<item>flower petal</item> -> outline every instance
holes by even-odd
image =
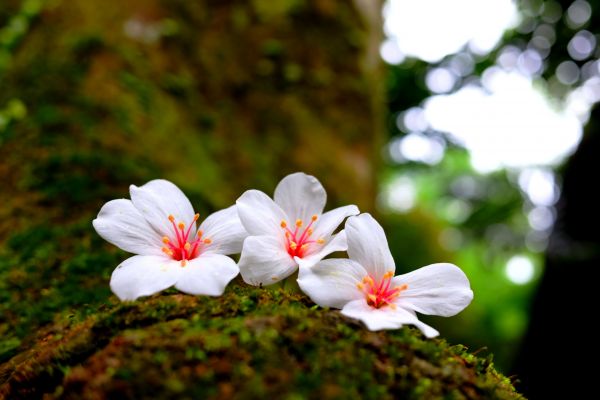
[[[249,284],[257,286],[263,285],[266,286],[277,282],[292,274],[297,268],[297,264],[291,256],[285,251],[283,243],[277,238],[272,236],[249,236],[244,242],[239,264],[240,271],[244,281]]]
[[[142,296],[147,296],[157,293],[174,285],[179,278],[181,271],[180,263],[176,261],[163,256],[143,255],[137,255],[127,259],[116,268],[111,276],[110,287],[114,294],[122,300],[134,300]]]
[[[347,251],[347,240],[345,231],[342,230],[337,234],[331,237],[331,240],[323,245],[315,243],[312,244],[314,251],[306,255],[303,258],[295,257],[296,261],[301,268],[310,268],[326,256],[337,251]]]
[[[314,237],[321,237],[325,239],[335,231],[343,221],[347,217],[359,214],[359,210],[357,206],[353,205],[349,205],[341,207],[329,211],[323,214],[318,219],[314,231]]]
[[[360,299],[347,303],[342,310],[342,314],[348,317],[360,320],[366,325],[369,330],[374,331],[385,329],[397,329],[408,324],[416,326],[429,338],[439,335],[438,331],[418,320],[416,316],[410,312],[399,307],[395,309],[388,306],[377,309],[368,305],[365,299]]]
[[[133,204],[150,224],[163,236],[174,237],[174,229],[168,218],[170,214],[175,217],[175,223],[183,222],[188,227],[190,223],[193,223],[192,232],[196,231],[196,223],[192,222],[195,214],[192,206],[185,194],[174,184],[166,180],[158,179],[160,180],[153,180],[139,187],[132,185],[130,187],[130,193]]]
[[[204,254],[199,257],[188,261],[187,265],[182,268],[182,273],[175,286],[179,290],[185,293],[196,295],[200,295],[219,296],[223,294],[225,288],[230,281],[238,275],[239,269],[236,263],[229,257],[219,254]]]
[[[473,298],[473,293],[470,288],[469,281],[463,271],[455,265],[446,263],[439,263],[426,266],[406,274],[397,276],[392,281],[395,286],[405,284],[409,287],[401,293],[397,301],[399,306],[427,315],[452,316],[458,313],[468,306]]]
[[[315,303],[322,307],[327,307],[342,308],[350,301],[359,299],[364,297],[362,291],[356,287],[367,274],[366,270],[359,264],[349,259],[330,259],[319,262],[311,268],[300,268],[299,274],[298,283],[303,292],[307,294]]]
[[[390,252],[387,240],[384,231],[377,221],[369,213],[364,213],[357,216],[351,217],[346,221],[345,229],[348,240],[348,252],[349,258],[361,264],[371,275],[376,281],[380,281],[386,272],[395,271],[395,264]]]
[[[240,220],[247,232],[251,235],[271,235],[284,237],[284,232],[281,226],[281,221],[289,219],[285,213],[274,201],[261,191],[255,190],[248,190],[240,196],[236,202]]]
[[[233,254],[241,252],[243,241],[248,235],[241,222],[238,215],[237,206],[233,205],[225,209],[216,212],[208,216],[202,223],[199,228],[203,233],[203,238],[207,238],[211,240],[210,244],[204,246],[204,250],[203,254],[211,253],[224,254]]]
[[[313,176],[307,175],[303,173],[295,173],[287,176],[282,179],[277,186],[274,193],[274,200],[287,214],[291,220],[292,225],[296,219],[301,219],[304,223],[308,223],[313,215],[321,215],[325,206],[327,196],[325,190],[319,181]]]
[[[161,237],[148,223],[136,208],[130,200],[122,199],[110,201],[103,206],[100,211],[97,218],[92,221],[93,226],[100,236],[109,242],[128,252],[145,255],[162,255],[161,249],[163,245],[161,241]]]

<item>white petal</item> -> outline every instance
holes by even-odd
[[[297,269],[297,265],[290,255],[285,251],[283,243],[278,238],[271,236],[249,236],[244,242],[239,264],[240,272],[245,282],[252,285],[259,286],[261,285],[266,286],[277,282],[292,274]]]
[[[418,328],[427,338],[431,338],[439,336],[439,331],[438,331],[434,328],[422,322],[415,317],[415,321],[411,322],[411,324]]]
[[[353,205],[347,205],[349,206],[340,207],[329,211],[323,214],[318,219],[314,231],[314,237],[322,237],[325,239],[338,228],[345,218],[351,216],[359,214],[359,210],[357,206]]]
[[[326,307],[343,308],[345,304],[353,300],[364,298],[364,293],[357,286],[367,274],[366,270],[359,264],[351,260],[345,259],[330,259],[319,262],[311,268],[301,268],[299,272],[298,284],[303,291],[317,304],[322,307]]]
[[[347,240],[345,231],[341,230],[337,235],[332,236],[330,240],[322,245],[315,243],[311,244],[312,248],[311,249],[312,252],[302,258],[296,257],[294,258],[301,268],[310,268],[326,256],[337,251],[347,251]]]
[[[112,292],[122,300],[134,300],[142,296],[147,296],[157,293],[174,285],[179,278],[181,271],[180,262],[161,256],[139,255],[129,258],[119,265],[114,271],[111,277],[110,285]]]
[[[230,281],[239,273],[239,269],[235,262],[229,257],[219,254],[205,254],[189,261],[185,267],[181,267],[182,273],[179,280],[175,285],[177,289],[188,294],[199,295],[219,296],[223,294],[225,288]]]
[[[240,196],[236,202],[239,216],[242,223],[247,232],[251,235],[275,235],[284,237],[284,232],[281,226],[281,220],[289,220],[284,211],[270,198],[262,192],[257,190],[248,190]]]
[[[301,173],[295,173],[287,176],[282,179],[277,186],[274,193],[274,200],[287,214],[293,223],[297,218],[305,222],[303,223],[309,223],[312,216],[321,214],[325,206],[327,197],[325,190],[321,184],[315,177]]]
[[[351,318],[360,320],[366,325],[369,330],[374,331],[385,329],[396,329],[400,328],[404,325],[413,325],[420,329],[426,336],[430,338],[439,335],[438,331],[418,320],[416,316],[408,311],[398,307],[394,309],[388,306],[377,309],[368,305],[365,299],[360,299],[347,303],[342,310],[342,314]]]
[[[162,235],[174,238],[175,233],[172,224],[168,218],[172,214],[175,218],[175,223],[183,222],[187,228],[191,222],[193,224],[190,232],[195,232],[196,228],[196,224],[193,220],[195,214],[192,206],[185,194],[175,185],[169,181],[158,179],[160,180],[153,180],[139,187],[132,185],[130,187],[130,193],[133,204],[153,227]]]
[[[92,222],[95,229],[102,238],[122,249],[128,252],[145,255],[162,255],[161,249],[163,245],[161,241],[161,236],[152,228],[141,214],[134,206],[130,200],[122,199],[110,201],[103,206],[100,211],[97,218]]]
[[[354,260],[361,264],[371,275],[376,281],[380,281],[386,272],[395,271],[395,264],[390,252],[386,237],[382,228],[376,220],[368,213],[363,214],[349,218],[346,223],[345,228],[348,240],[348,252],[349,258]]]
[[[397,302],[400,306],[409,309],[428,315],[451,316],[457,314],[470,304],[473,297],[473,293],[470,288],[469,281],[463,271],[455,265],[446,263],[440,263],[426,266],[406,274],[393,278],[393,284],[397,286],[405,284],[409,287],[399,295]]]
[[[211,240],[211,244],[203,246],[204,253],[231,254],[239,253],[241,251],[243,242],[248,235],[241,222],[238,215],[237,206],[234,205],[214,213],[207,217],[202,223],[199,228],[203,233],[203,238],[207,238]]]

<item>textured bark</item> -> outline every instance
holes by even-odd
[[[151,168],[152,174],[170,178],[182,185],[197,190],[210,205],[219,207],[231,203],[241,191],[253,186],[269,191],[284,174],[299,170],[318,175],[328,188],[333,202],[352,200],[369,210],[375,197],[375,169],[382,132],[380,122],[383,103],[374,99],[382,93],[379,67],[373,58],[373,38],[378,36],[377,26],[350,2],[284,0],[277,2],[263,0],[245,1],[128,1],[112,7],[99,0],[80,0],[47,7],[21,44],[6,75],[0,105],[15,97],[23,101],[30,113],[28,147],[18,154],[44,169],[49,157],[67,158],[86,150],[97,156],[106,155]],[[89,165],[83,172],[95,181],[106,181],[98,174],[117,174],[109,166]],[[3,147],[3,157],[23,140],[24,127],[18,126],[16,142]],[[22,178],[23,168],[17,168],[15,180]]]

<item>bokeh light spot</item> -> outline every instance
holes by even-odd
[[[596,47],[596,39],[594,35],[588,31],[583,30],[577,33],[569,42],[567,48],[569,55],[575,60],[583,60],[591,56]]]
[[[408,212],[415,206],[417,193],[415,184],[411,178],[406,176],[401,176],[392,180],[388,185],[384,193],[384,206],[389,209],[397,212],[404,213]]]
[[[457,80],[457,76],[450,70],[446,68],[434,68],[429,70],[426,76],[425,81],[428,88],[431,92],[436,93],[446,93],[452,90],[455,85]]]
[[[590,5],[587,1],[581,0],[576,0],[571,4],[567,10],[566,21],[569,27],[573,28],[577,28],[583,25],[590,19],[591,15],[592,9]]]
[[[558,199],[559,190],[555,182],[554,174],[550,170],[538,168],[530,168],[520,172],[518,181],[521,188],[527,195],[532,204],[539,206],[551,206],[555,204]]]
[[[520,255],[516,255],[511,258],[507,263],[505,269],[505,273],[508,279],[512,282],[516,284],[521,285],[528,283],[532,280],[534,276],[535,270],[533,263],[528,257]]]

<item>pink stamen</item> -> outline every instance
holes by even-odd
[[[366,276],[357,286],[360,290],[364,292],[367,302],[371,307],[378,308],[389,305],[395,307],[394,301],[400,294],[400,293],[409,287],[405,284],[390,289],[391,282],[393,277],[393,272],[390,271],[385,274],[378,285],[371,276]]]
[[[176,237],[178,244],[181,243],[181,238],[180,240],[179,232],[177,226],[174,221],[174,217],[171,215],[169,215],[168,219],[169,219],[174,229],[176,236]]]
[[[317,219],[317,215],[313,215],[308,225],[303,229],[301,229],[304,224],[303,221],[299,219],[295,221],[295,228],[293,232],[289,229],[286,221],[281,221],[280,227],[284,230],[286,242],[286,247],[288,254],[292,257],[297,256],[301,258],[305,255],[309,248],[309,245],[315,243],[322,244],[324,243],[323,239],[313,240],[309,240],[309,239],[313,232],[312,227],[314,223]]]
[[[168,236],[163,238],[163,242],[167,247],[163,247],[163,252],[175,260],[180,261],[183,268],[187,265],[187,261],[198,257],[201,253],[203,249],[203,244],[209,245],[212,241],[208,238],[202,239],[202,233],[198,231],[198,237],[193,240],[189,241],[192,227],[198,219],[200,215],[196,214],[187,228],[183,222],[175,223],[175,218],[170,214],[168,218],[173,228],[175,240],[171,240]]]

